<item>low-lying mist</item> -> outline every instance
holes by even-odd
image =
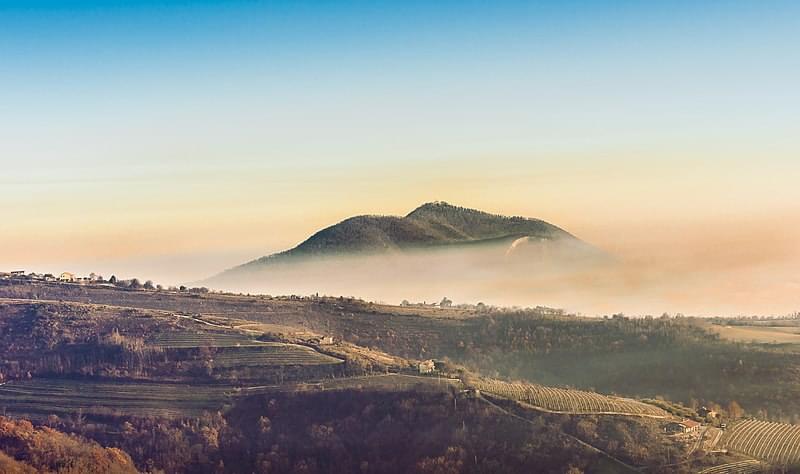
[[[445,296],[457,303],[483,303],[504,306],[550,306],[590,315],[610,314],[620,312],[636,315],[680,312],[695,315],[783,314],[800,309],[800,278],[797,271],[799,259],[786,258],[757,262],[744,258],[740,264],[714,259],[710,251],[706,262],[696,255],[682,257],[673,253],[668,258],[643,260],[608,257],[573,241],[520,241],[364,255],[294,259],[290,262],[267,264],[258,269],[214,281],[210,286],[228,291],[273,294],[355,296],[369,300],[397,304],[403,301],[436,303]]]

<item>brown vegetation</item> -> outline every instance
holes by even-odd
[[[114,448],[104,448],[96,443],[74,436],[67,435],[46,427],[36,428],[28,421],[16,421],[0,417],[0,468],[0,472],[9,473],[17,472],[24,473],[34,472],[68,474],[128,474],[137,472],[132,460],[124,451]]]

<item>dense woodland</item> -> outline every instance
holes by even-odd
[[[59,428],[82,433],[107,445],[118,447],[130,453],[142,470],[163,469],[170,472],[342,473],[431,473],[566,472],[579,473],[592,466],[603,466],[606,460],[582,447],[573,439],[560,433],[559,425],[543,418],[532,424],[502,414],[490,405],[450,393],[416,390],[404,392],[378,391],[352,391],[313,393],[277,393],[244,398],[225,413],[210,414],[199,418],[169,421],[143,418],[112,421],[122,429],[111,429],[103,422],[77,423],[73,419],[57,420]],[[631,449],[645,449],[644,444]]]

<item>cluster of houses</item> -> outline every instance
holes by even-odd
[[[415,307],[438,308],[448,308],[464,310],[479,311],[484,311],[489,309],[489,307],[483,303],[471,304],[454,304],[453,301],[446,297],[444,297],[440,302],[436,303],[437,302],[427,303],[426,301],[414,303],[404,300],[400,303],[400,307]]]
[[[49,273],[45,274],[32,272],[27,274],[23,269],[9,272],[0,272],[0,279],[22,280],[29,281],[59,282],[78,283],[95,283],[104,281],[102,276],[93,272],[86,276],[78,276],[69,272],[63,272],[57,276]]]

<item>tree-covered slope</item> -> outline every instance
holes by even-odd
[[[368,215],[352,217],[319,231],[292,249],[260,258],[228,271],[229,273],[241,269],[251,270],[265,264],[288,261],[295,257],[330,256],[346,254],[409,250],[461,244],[469,244],[527,237],[539,240],[556,240],[563,239],[580,242],[577,238],[556,226],[541,220],[521,217],[509,217],[451,205],[444,202],[432,202],[421,206],[405,216],[376,216]]]

